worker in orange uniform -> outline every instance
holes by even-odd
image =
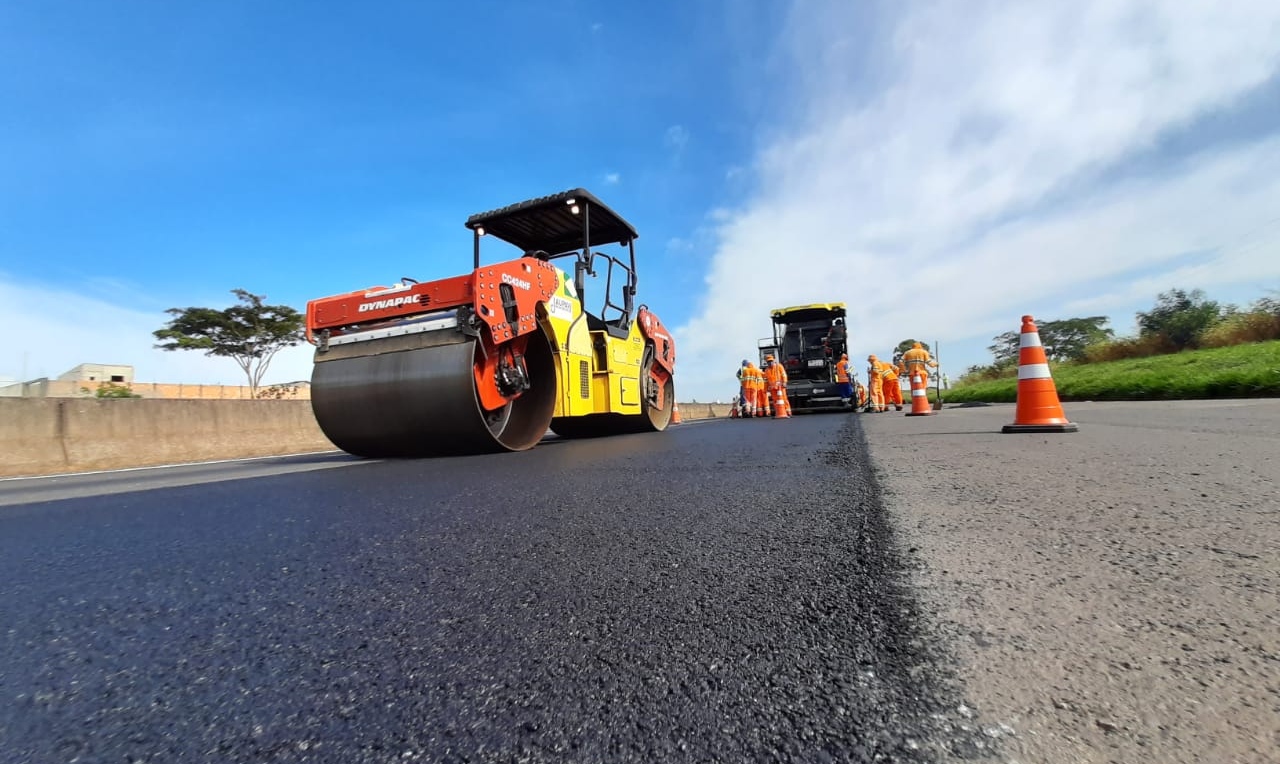
[[[884,397],[883,371],[888,365],[880,362],[875,354],[870,354],[867,359],[869,365],[867,370],[868,378],[869,398],[868,411],[873,412],[882,412],[886,410]]]
[[[755,398],[753,380],[750,370],[751,366],[749,361],[744,359],[737,373],[737,377],[740,384],[740,409],[741,417],[748,418],[753,417]]]
[[[856,384],[856,390],[857,400],[856,407],[860,409],[867,405],[868,399],[867,388],[859,380]]]
[[[839,388],[841,398],[843,403],[850,403],[855,398],[855,393],[851,378],[851,367],[848,358],[848,354],[844,353],[840,358],[835,367],[835,380]]]
[[[744,360],[743,375],[743,396],[745,404],[744,415],[748,418],[762,416],[762,407],[759,393],[760,371],[752,362]]]
[[[924,349],[922,343],[914,342],[912,347],[903,356],[903,364],[904,372],[909,380],[916,375],[920,376],[924,387],[928,388],[929,374],[929,368],[938,368],[937,362],[933,361],[928,350]]]
[[[777,363],[773,355],[766,355],[764,373],[768,389],[768,393],[772,400],[773,414],[775,418],[790,418],[790,408],[786,393],[788,377],[782,365]]]
[[[759,375],[759,400],[764,412],[762,416],[771,417],[775,414],[774,406],[770,398],[769,384],[763,366],[757,370]]]
[[[899,367],[895,364],[883,364],[884,368],[882,373],[885,409],[887,411],[889,406],[893,405],[899,411],[903,410],[903,398],[899,378]]]
[[[755,402],[755,417],[767,417],[773,415],[769,404],[767,388],[764,373],[761,369],[753,364],[750,367],[752,377]]]

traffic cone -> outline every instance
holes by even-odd
[[[774,418],[791,418],[789,403],[784,394],[779,394],[774,396]]]
[[[675,403],[673,409],[671,421],[671,424],[680,424],[682,420],[680,414],[679,407],[678,403]]]
[[[910,379],[912,406],[911,411],[907,412],[905,416],[925,416],[937,413],[932,408],[928,401],[927,392],[927,388],[920,374],[915,372]]]
[[[1018,381],[1015,423],[1003,426],[1003,433],[1020,433],[1074,432],[1078,430],[1077,425],[1068,421],[1061,406],[1038,331],[1032,316],[1022,316],[1022,325],[1020,335]]]

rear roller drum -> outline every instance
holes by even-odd
[[[638,415],[600,414],[578,417],[563,417],[552,420],[551,429],[563,438],[581,438],[600,437],[622,434],[663,431],[669,425],[674,405],[674,385],[669,376],[661,385],[663,409],[650,404],[656,398],[659,383],[650,376],[650,369],[655,368],[653,345],[647,344],[641,365],[640,383],[642,412]]]
[[[668,374],[661,384],[649,373],[651,369],[659,370],[654,357],[655,352],[653,344],[647,344],[642,363],[641,389],[642,393],[642,417],[646,418],[649,429],[656,431],[664,431],[669,424],[672,417],[675,404],[674,382]],[[650,401],[658,399],[659,385],[661,389],[662,408],[650,405]]]

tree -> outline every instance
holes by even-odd
[[[1280,317],[1280,290],[1269,290],[1272,296],[1263,297],[1254,302],[1250,309],[1255,312],[1268,313]]]
[[[129,385],[107,381],[99,384],[96,391],[92,391],[87,387],[82,386],[80,390],[86,394],[92,392],[99,399],[141,399],[141,395],[133,392]]]
[[[1150,311],[1136,313],[1141,338],[1162,337],[1178,350],[1197,347],[1199,335],[1222,318],[1223,310],[1218,302],[1207,300],[1203,290],[1196,289],[1189,292],[1179,289],[1174,289],[1158,295],[1156,304]]]
[[[291,399],[297,396],[298,388],[298,384],[286,383],[282,383],[269,386],[258,390],[254,397],[261,399],[272,399],[276,400]]]
[[[1072,318],[1047,322],[1045,330],[1038,327],[1048,360],[1060,362],[1073,361],[1082,359],[1088,346],[1113,339],[1114,331],[1106,326],[1110,321],[1106,315],[1080,318]]]
[[[1105,326],[1110,320],[1105,316],[1088,317],[1038,322],[1037,328],[1047,359],[1056,362],[1074,361],[1083,358],[1087,347],[1114,338],[1114,331]],[[1010,331],[993,338],[994,344],[988,348],[995,358],[997,366],[1018,360],[1021,333]]]
[[[1009,331],[993,338],[994,344],[988,347],[994,358],[994,366],[998,367],[1016,361],[1018,357],[1020,344],[1020,332]]]
[[[165,312],[175,317],[163,328],[152,333],[161,342],[154,347],[164,350],[203,350],[206,355],[233,358],[248,377],[251,396],[256,397],[261,380],[275,354],[281,349],[299,344],[303,339],[304,316],[289,306],[264,304],[264,296],[254,295],[242,289],[234,289],[233,293],[241,303],[222,310],[200,307],[172,308]]]

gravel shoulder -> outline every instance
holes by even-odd
[[[860,416],[891,519],[916,557],[915,583],[954,653],[976,721],[997,743],[999,762],[1275,762],[1280,748],[1280,439],[1280,400],[1066,404],[1080,432],[1064,434],[1001,434],[1000,427],[1013,421],[1013,405],[948,409],[933,417],[905,417],[900,413]]]

